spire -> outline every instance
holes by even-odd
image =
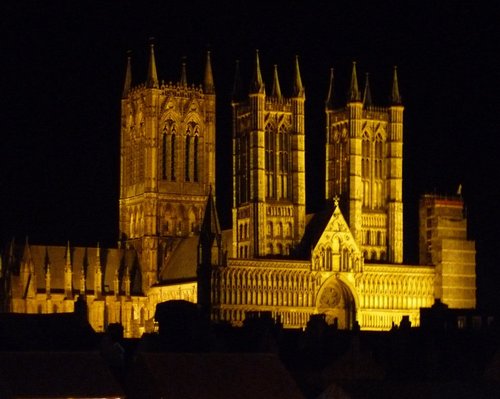
[[[66,254],[66,259],[65,270],[71,270],[71,259],[70,244],[69,239],[67,243]]]
[[[392,89],[391,94],[391,103],[394,105],[401,105],[402,103],[401,96],[400,96],[398,80],[397,71],[397,66],[394,66],[393,79]]]
[[[274,71],[273,84],[272,91],[271,95],[274,97],[281,98],[282,96],[281,91],[278,74],[278,69],[276,63],[274,66]]]
[[[265,86],[262,77],[260,67],[259,54],[259,50],[256,50],[255,66],[253,80],[252,78],[251,91],[253,93],[265,93]]]
[[[94,293],[95,297],[100,297],[102,293],[102,275],[100,257],[100,250],[99,243],[97,243],[96,256],[95,274],[94,279]]]
[[[242,84],[240,75],[239,64],[239,60],[236,60],[235,71],[235,73],[233,85],[232,100],[233,102],[237,102],[242,99],[243,95],[242,91]]]
[[[296,97],[303,97],[304,95],[304,88],[302,84],[302,81],[299,66],[299,59],[298,55],[296,55],[295,60],[294,80],[293,91],[293,95]]]
[[[211,61],[211,52],[207,51],[206,63],[204,81],[204,92],[207,94],[215,94],[215,87],[213,77]]]
[[[129,267],[127,265],[124,278],[124,286],[125,295],[128,297],[130,297],[131,291],[130,292],[131,284],[131,279]]]
[[[80,295],[83,296],[86,294],[86,283],[85,268],[83,262],[82,264],[80,278]]]
[[[50,263],[47,263],[46,267],[45,278],[46,288],[45,286],[47,298],[48,297],[50,297],[51,289],[51,278]]]
[[[361,100],[359,91],[356,70],[356,63],[354,60],[353,63],[351,79],[350,87],[348,95],[348,102],[356,102]]]
[[[127,57],[127,63],[125,77],[122,98],[123,99],[127,98],[130,90],[132,81],[131,66],[131,53],[129,50]]]
[[[184,57],[182,58],[181,69],[181,73],[180,80],[179,84],[182,86],[187,86],[187,81],[186,62],[186,57]]]
[[[119,295],[119,272],[118,267],[115,271],[113,282],[113,287],[114,295],[117,296]]]
[[[215,236],[220,235],[220,227],[219,220],[212,191],[212,187],[210,185],[210,190],[208,196],[203,219],[200,232],[200,236],[209,238]]]
[[[146,87],[151,88],[158,88],[159,86],[156,66],[154,49],[154,45],[151,41],[150,46],[150,55],[148,69],[147,79],[146,83]]]
[[[325,105],[327,109],[333,109],[333,104],[334,84],[334,69],[330,67],[330,76],[329,87],[326,102],[325,100]]]
[[[71,258],[70,245],[69,240],[68,240],[66,252],[66,262],[64,271],[65,291],[65,297],[67,298],[71,298],[73,294],[72,277],[72,269]]]
[[[25,247],[24,248],[22,261],[31,268],[33,261],[31,253],[31,249],[29,243],[28,237],[26,237]]]
[[[363,97],[363,103],[365,107],[371,106],[372,104],[372,100],[370,87],[369,80],[369,73],[366,73],[365,85]]]
[[[96,272],[101,270],[100,252],[100,249],[99,242],[97,243],[96,254]]]

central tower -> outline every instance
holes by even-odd
[[[209,191],[215,192],[215,92],[209,52],[207,56],[203,86],[187,85],[186,66],[183,62],[179,83],[160,84],[157,75],[154,48],[151,44],[146,84],[131,87],[131,69],[129,56],[121,107],[121,170],[119,212],[120,240],[137,251],[142,274],[142,286],[144,290],[156,283],[169,255],[179,240],[199,232]]]
[[[305,94],[299,69],[298,59],[295,60],[293,90],[291,98],[282,96],[278,75],[277,66],[274,67],[274,77],[271,94],[267,95],[260,68],[259,55],[257,50],[253,75],[248,95],[243,97],[237,65],[232,104],[233,118],[233,256],[239,258],[248,258],[277,255],[288,256],[304,234],[305,222],[305,147],[304,110]]]

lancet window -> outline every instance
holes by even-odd
[[[172,119],[167,120],[163,129],[162,135],[161,162],[161,176],[163,180],[168,180],[175,181],[176,175],[175,171],[176,169],[176,128],[175,123]]]
[[[288,181],[289,169],[290,140],[290,139],[286,126],[282,124],[279,129],[278,138],[277,158],[278,164],[278,174],[279,178],[278,182],[279,186],[278,187],[279,197],[283,199],[288,199],[289,197]]]
[[[268,124],[265,129],[265,163],[266,185],[266,198],[275,198],[275,174],[276,162],[275,158],[276,152],[276,137],[275,132],[272,125]]]

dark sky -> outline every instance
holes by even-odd
[[[273,1],[266,6],[238,0],[225,2],[126,2],[36,2],[24,1],[0,2],[0,107],[2,115],[0,157],[0,243],[5,244],[13,237],[35,243],[63,244],[69,239],[74,245],[115,245],[117,236],[119,167],[119,135],[120,101],[127,50],[132,50],[134,84],[145,80],[149,37],[155,38],[159,77],[167,82],[178,80],[182,56],[187,57],[188,82],[201,83],[206,49],[211,49],[218,102],[217,136],[218,144],[218,208],[225,227],[230,223],[230,111],[229,101],[236,59],[240,60],[244,79],[250,77],[255,50],[260,49],[262,73],[270,89],[273,64],[278,64],[283,93],[290,93],[293,56],[299,55],[303,81],[306,88],[307,199],[309,212],[321,208],[324,194],[324,104],[330,67],[335,67],[335,94],[337,103],[343,103],[353,60],[357,61],[360,85],[364,85],[364,74],[369,71],[374,102],[387,105],[393,64],[398,66],[401,92],[405,106],[404,149],[405,246],[407,262],[416,263],[417,207],[419,195],[429,192],[453,194],[461,183],[468,210],[470,237],[476,240],[480,306],[493,307],[500,303],[493,295],[500,280],[496,252],[496,229],[500,221],[497,188],[500,162],[496,144],[500,120],[497,27],[500,16],[496,10],[474,2],[395,2]]]

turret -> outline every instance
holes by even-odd
[[[362,152],[362,128],[363,106],[357,80],[356,62],[353,62],[350,86],[348,93],[348,100],[347,104],[349,123],[349,146],[350,150],[349,169],[349,182],[348,193],[349,208],[348,219],[352,234],[358,243],[361,243],[362,225],[362,208],[363,200],[362,171],[362,164],[361,160]]]
[[[404,109],[399,90],[397,67],[395,66],[393,72],[393,79],[391,93],[391,104],[389,108],[389,119],[388,164],[387,178],[389,182],[387,196],[389,202],[388,207],[389,242],[393,244],[389,252],[389,260],[395,263],[403,263],[403,155],[403,113]]]

